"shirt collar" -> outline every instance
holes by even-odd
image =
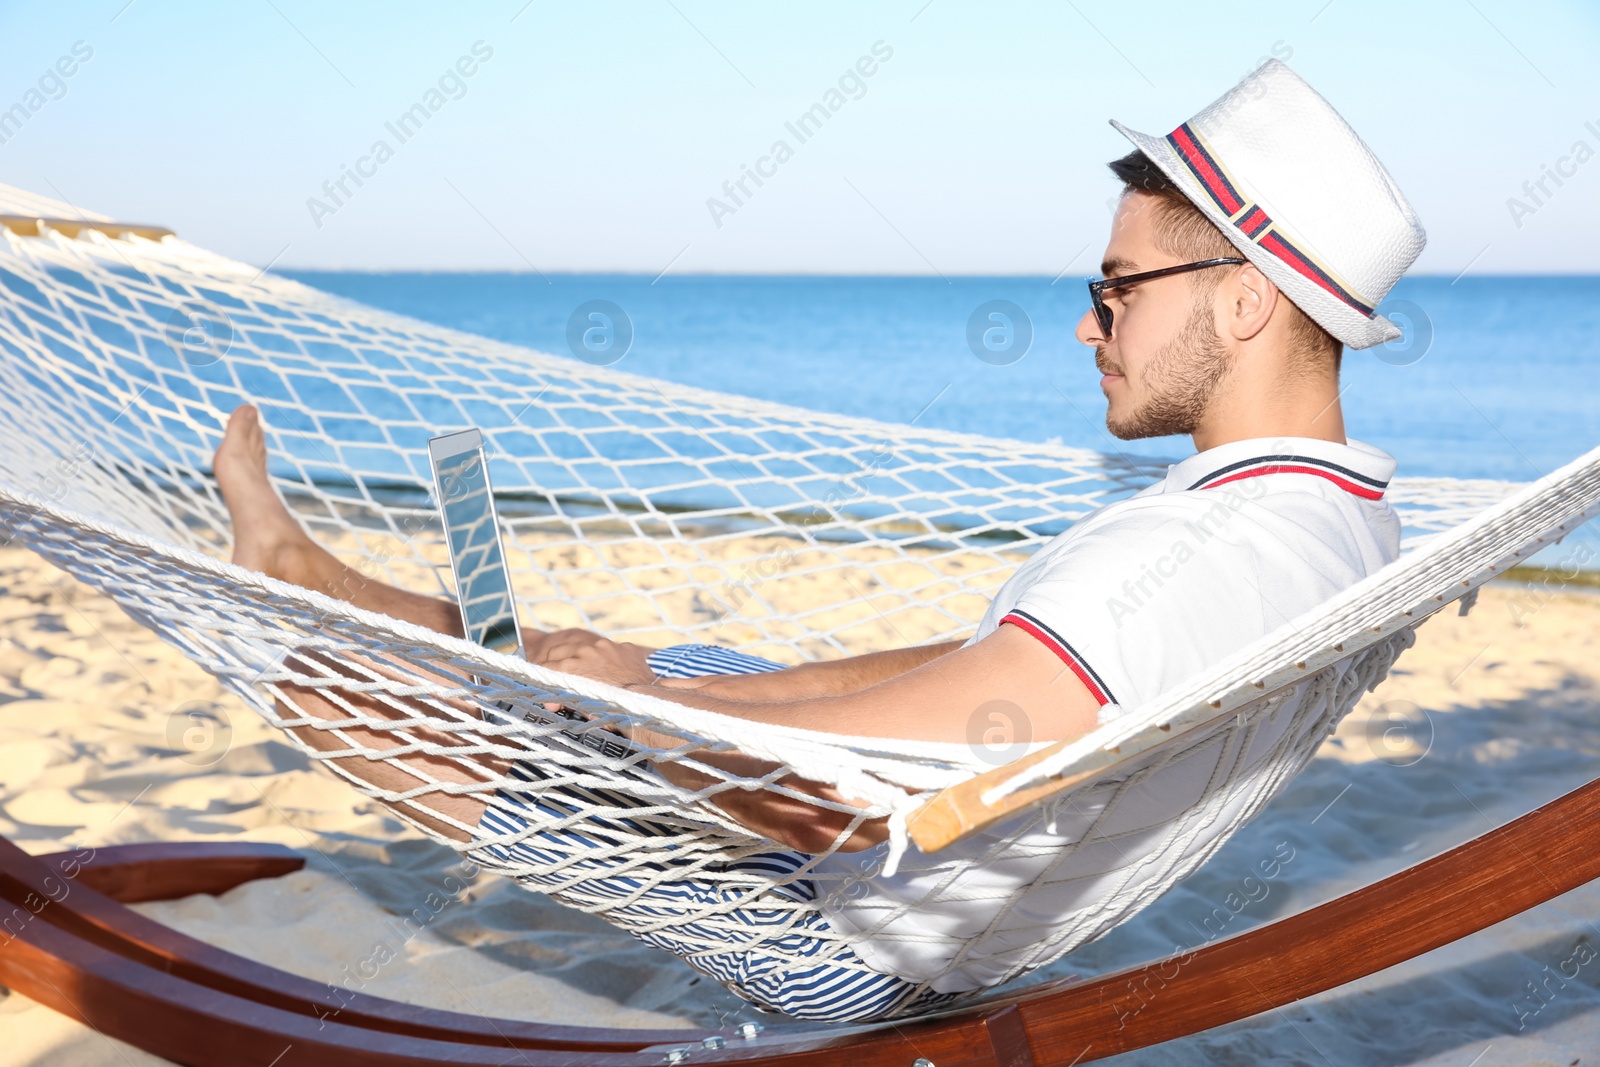
[[[1170,466],[1160,492],[1169,493],[1211,488],[1250,477],[1284,473],[1307,474],[1322,477],[1359,496],[1370,499],[1382,498],[1397,467],[1395,457],[1366,443],[1350,438],[1346,444],[1301,437],[1277,437],[1240,440],[1211,448]]]

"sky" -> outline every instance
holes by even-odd
[[[1284,59],[1344,114],[1406,191],[1430,235],[1416,271],[1444,274],[1600,272],[1600,4],[1577,0],[1276,0],[1270,3],[1031,3],[916,0],[768,5],[690,0],[611,2],[351,3],[269,0],[217,3],[112,0],[0,6],[0,110],[23,104],[27,119],[0,128],[0,181],[121,219],[169,226],[191,241],[258,266],[329,269],[982,275],[1091,273],[1104,245],[1116,186],[1103,164],[1129,149],[1106,119],[1161,134],[1206,106],[1268,55]],[[842,84],[843,106],[803,142],[786,127]],[[1535,202],[1523,188],[1558,165],[1571,175]],[[724,189],[758,165],[770,175],[734,200]],[[427,121],[390,129],[418,103]],[[780,139],[793,151],[780,161],[770,151]]]

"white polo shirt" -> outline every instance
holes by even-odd
[[[1001,588],[968,645],[1009,624],[1028,632],[1064,661],[1101,704],[1102,723],[1164,693],[1389,563],[1399,555],[1400,522],[1384,495],[1396,465],[1392,456],[1356,440],[1342,444],[1292,437],[1238,441],[1207,450],[1169,467],[1164,480],[1084,518],[1036,552]],[[1141,833],[1152,835],[1194,801],[1206,783],[1189,781],[1196,767],[1158,771],[1142,790],[1149,801],[1117,808],[1124,845],[1108,854],[1101,841],[1079,842],[1079,831],[1104,839],[1108,828],[1092,824],[1092,812],[1058,816],[1054,832],[1033,828],[998,862],[993,852],[1017,824],[980,834],[929,857],[911,848],[894,877],[875,877],[826,910],[831,923],[863,936],[856,949],[869,966],[933,983],[940,992],[992,986],[1016,963],[1033,959],[1053,932],[1100,905],[1106,893],[1135,893],[1139,877],[1120,874]],[[821,860],[817,873],[856,874],[882,857],[879,850]],[[1206,849],[1229,825],[1220,817],[1186,851]],[[1006,909],[1017,887],[1031,883],[1022,898]],[[911,910],[885,923],[886,916],[905,905]],[[949,974],[942,974],[963,949],[964,956]]]

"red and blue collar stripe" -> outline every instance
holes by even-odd
[[[1307,474],[1327,479],[1353,495],[1372,500],[1382,499],[1389,481],[1373,478],[1347,467],[1318,458],[1287,454],[1254,457],[1222,466],[1198,479],[1186,489],[1193,490],[1213,488],[1246,478],[1275,474]]]

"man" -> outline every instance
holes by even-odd
[[[532,662],[739,717],[843,734],[927,741],[966,742],[972,717],[984,707],[1015,708],[1035,741],[1076,739],[1128,706],[1144,703],[1385,565],[1398,555],[1399,522],[1383,496],[1396,464],[1385,452],[1346,439],[1338,380],[1342,344],[1363,348],[1400,335],[1374,308],[1421,249],[1425,235],[1393,181],[1335,111],[1284,65],[1270,60],[1209,108],[1162,139],[1118,127],[1137,148],[1109,166],[1124,185],[1101,270],[1076,336],[1096,353],[1110,431],[1123,439],[1188,434],[1197,454],[1170,468],[1166,479],[1081,521],[1033,555],[1000,590],[973,638],[787,668],[701,645],[656,651],[579,630],[533,635],[525,650]],[[248,405],[235,411],[216,457],[215,472],[236,523],[236,563],[449,633],[462,633],[454,604],[377,584],[352,573],[309,539],[266,480],[260,421]],[[884,990],[864,1017],[994,981],[1017,937],[949,974],[950,952],[900,932],[859,947],[870,967],[910,984]],[[803,853],[825,851],[849,824],[847,817],[756,791],[723,802],[742,823]],[[916,865],[828,919],[840,926],[879,929],[860,916],[885,900],[923,900]],[[465,796],[440,799],[437,809],[470,826],[484,813],[483,801]],[[375,763],[373,781],[396,789],[412,784],[398,767]],[[840,850],[869,848],[883,838],[882,825],[866,824]],[[745,993],[792,1012],[776,990]],[[825,788],[799,783],[819,795],[850,801]]]

